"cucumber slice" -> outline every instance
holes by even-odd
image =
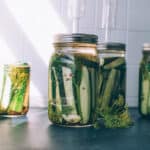
[[[6,111],[10,103],[11,99],[10,100],[11,90],[11,81],[8,75],[4,74],[3,81],[2,93],[0,103],[0,111]]]
[[[89,68],[89,74],[90,80],[90,84],[89,88],[90,86],[91,96],[91,111],[92,113],[95,112],[96,101],[98,90],[97,92],[96,81],[97,83],[96,79],[97,80],[96,76],[96,72],[94,68]]]
[[[66,67],[62,67],[63,80],[64,84],[65,93],[66,99],[66,105],[68,106],[72,106],[72,108],[73,108],[71,113],[73,114],[77,114],[75,103],[75,99],[73,91],[73,87],[72,78],[73,75],[71,69]]]
[[[149,86],[149,81],[144,79],[142,82],[142,97],[141,106],[141,110],[144,115],[147,115],[147,106],[148,100]]]
[[[76,100],[74,94],[73,83],[72,79],[73,77],[73,73],[71,69],[66,67],[62,67],[62,71],[63,79],[65,94],[66,101],[66,105],[64,106],[65,110],[64,112],[63,110],[64,115],[63,113],[63,118],[66,122],[71,123],[76,123],[80,122],[81,118],[77,113],[76,104],[75,105]],[[66,110],[67,108],[68,110],[68,111]]]
[[[88,123],[88,122],[90,118],[90,107],[91,109],[90,105],[91,107],[90,94],[91,96],[90,90],[90,86],[89,75],[88,70],[84,65],[82,68],[82,74],[80,88],[80,99],[81,115],[82,119],[81,123],[84,124]]]
[[[52,84],[52,77],[51,72],[52,72],[50,68],[49,67],[48,76],[48,98],[49,102],[51,102],[53,98],[52,95],[52,87],[53,89]]]
[[[125,62],[124,58],[119,58],[106,65],[104,65],[104,69],[111,69],[119,66],[125,63]]]
[[[147,100],[148,98],[147,102],[148,100],[147,105],[147,110],[149,115],[150,113],[150,72],[148,72],[148,76],[149,84],[149,89],[148,87],[149,91],[148,97]]]
[[[53,70],[56,81],[56,93],[55,102],[57,114],[58,112],[60,114],[62,111],[61,100],[59,88],[58,78],[57,77],[55,68],[52,68],[52,70]]]
[[[55,123],[61,124],[62,122],[62,109],[60,95],[58,80],[56,73],[56,70],[54,66],[50,68],[49,77],[50,78],[49,81],[50,86],[49,89],[50,90],[49,97],[48,113],[48,115],[50,120]]]
[[[114,69],[112,69],[109,74],[108,79],[106,82],[106,86],[104,91],[103,100],[102,98],[101,110],[104,111],[106,110],[109,105],[111,98],[112,93],[115,82],[117,71]]]

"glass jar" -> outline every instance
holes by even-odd
[[[125,44],[121,43],[113,43],[109,42],[107,43],[100,43],[97,48],[98,52],[99,60],[99,71],[98,90],[99,91],[98,93],[99,97],[98,102],[98,111],[100,116],[104,116],[108,112],[113,114],[116,112],[124,110],[126,91],[126,69],[125,50]]]
[[[139,75],[139,110],[141,115],[147,117],[149,117],[150,115],[150,44],[146,43],[145,42],[143,49],[143,56],[140,64]]]
[[[96,35],[82,34],[67,34],[69,35],[60,34],[55,37],[55,41],[54,45],[55,49],[55,53],[52,56],[49,67],[49,91],[48,114],[49,118],[53,123],[66,126],[85,126],[92,125],[95,119],[94,113],[95,115],[96,97],[96,74],[98,66],[98,62],[96,49],[97,37]]]
[[[0,116],[14,117],[24,115],[28,112],[29,106],[29,88],[30,68],[28,64],[24,63],[22,64],[16,64],[4,65],[3,67],[3,71],[1,68],[1,74],[2,80],[1,78],[0,97]]]

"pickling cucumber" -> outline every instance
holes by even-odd
[[[118,58],[116,59],[110,63],[105,65],[104,64],[104,69],[111,69],[119,66],[125,64],[125,59],[123,58]]]
[[[89,74],[89,76],[90,80],[89,78],[90,83],[90,87],[89,85],[90,89],[91,95],[90,93],[91,101],[91,116],[94,112],[95,114],[95,110],[97,98],[98,92],[96,84],[97,81],[98,83],[97,75],[95,69],[96,68],[88,68]],[[92,119],[94,119],[93,117]]]
[[[106,110],[109,105],[112,93],[114,84],[115,82],[116,75],[117,71],[114,69],[113,68],[110,72],[110,74],[109,74],[107,82],[105,87],[104,94],[102,98],[102,102],[101,107],[102,111],[105,111],[105,108]]]
[[[149,81],[147,80],[143,80],[142,83],[142,96],[143,94],[142,98],[143,96],[141,103],[141,110],[144,115],[147,115],[147,108],[148,100],[149,86]]]
[[[0,112],[6,112],[8,107],[9,107],[10,101],[11,101],[10,97],[11,91],[11,81],[8,75],[4,74],[3,77],[3,81],[2,92],[0,93],[2,93],[0,101]]]
[[[65,114],[65,113],[64,111],[63,118],[63,119],[70,123],[76,123],[80,121],[81,119],[81,118],[77,113],[76,105],[75,102],[76,102],[74,94],[72,78],[73,78],[73,73],[71,69],[66,67],[62,67],[62,71],[64,86],[65,93],[66,105],[66,109],[69,108],[67,109],[71,109],[70,110],[69,114]]]
[[[90,118],[90,112],[91,114],[90,110],[91,112],[90,108],[91,104],[90,93],[91,95],[90,90],[90,86],[89,75],[87,67],[83,66],[82,69],[82,74],[80,88],[80,101],[81,113],[82,121],[81,119],[81,124],[85,124],[88,123],[88,122]]]
[[[11,102],[10,103],[7,111],[10,112],[14,112],[21,113],[23,108],[23,104],[24,98],[26,87],[26,82],[28,81],[25,80],[21,82],[23,83],[20,85],[21,89],[15,89],[12,91],[11,98]]]
[[[93,115],[95,113],[96,85],[96,81],[97,71],[95,67],[96,66],[97,68],[98,64],[98,63],[89,60],[83,59],[77,56],[70,57],[69,55],[65,56],[61,56],[57,55],[53,56],[53,60],[50,64],[50,68],[49,77],[49,85],[50,83],[49,90],[49,117],[54,123],[68,125],[83,125],[88,124],[92,122],[93,123],[94,122]],[[53,106],[55,106],[55,110],[54,108]]]
[[[49,117],[53,122],[58,123],[62,123],[62,109],[61,100],[59,87],[58,78],[56,72],[55,67],[51,67],[51,75],[52,79],[53,79],[51,83],[51,87],[52,95],[48,95],[53,97],[52,98],[51,100],[49,96],[49,107],[48,111]]]

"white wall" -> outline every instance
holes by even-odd
[[[56,33],[65,32],[71,32],[72,21],[68,19],[67,14],[67,0],[0,0],[0,47],[1,51],[0,58],[0,64],[6,63],[10,63],[16,61],[21,60],[29,62],[32,68],[31,79],[31,106],[38,106],[43,107],[47,106],[47,89],[48,85],[47,80],[47,75],[49,58],[53,51],[51,44],[52,40],[52,35]],[[149,7],[150,5],[150,0],[118,0],[119,2],[117,12],[117,19],[116,28],[113,29],[110,40],[122,42],[126,42],[127,46],[128,73],[127,92],[127,100],[130,106],[137,106],[138,98],[138,67],[141,56],[141,45],[145,42],[150,42],[150,23],[149,19],[150,15],[150,11]],[[101,41],[103,40],[104,34],[104,30],[100,27],[101,21],[101,7],[102,9],[101,0],[87,0],[85,16],[80,21],[80,27],[79,31],[81,32],[98,34]]]

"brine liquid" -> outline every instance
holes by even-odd
[[[141,115],[149,117],[150,115],[150,63],[145,63],[143,60],[140,67],[139,76],[139,110]]]
[[[50,63],[49,72],[49,108],[48,106],[49,117],[51,121],[57,124],[76,126],[88,125],[93,123],[95,119],[94,116],[95,112],[96,94],[96,73],[98,69],[98,64],[96,61],[92,61],[96,58],[88,57],[88,58],[70,55],[59,55],[55,54],[52,58],[52,62]]]
[[[27,112],[29,108],[29,74],[30,76],[29,68],[27,67],[21,67],[9,66],[5,66],[3,70],[1,70],[2,78],[0,84],[1,88],[0,95],[0,115],[9,116],[7,117],[12,116],[25,115]]]
[[[107,58],[101,58],[99,70],[99,74],[98,93],[99,94],[98,107],[100,114],[102,114],[102,115],[109,110],[110,107],[112,112],[113,113],[125,110],[124,109],[125,102],[126,84],[126,68],[125,59],[121,57],[112,57],[114,58],[109,57]]]

